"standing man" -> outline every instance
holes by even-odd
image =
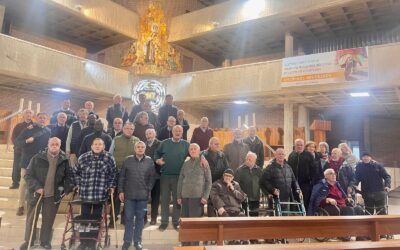
[[[391,186],[391,177],[382,165],[372,160],[372,156],[367,152],[362,154],[361,158],[361,162],[357,164],[355,173],[356,177],[356,181],[355,186],[361,183],[361,193],[364,200],[366,209],[369,214],[373,215],[375,211],[378,215],[383,215],[387,214],[386,208],[387,200],[387,194],[390,190]]]
[[[65,99],[63,102],[62,108],[59,110],[55,111],[52,115],[51,119],[50,124],[56,124],[57,122],[57,117],[58,113],[62,112],[66,114],[67,116],[67,120],[66,124],[70,126],[77,118],[75,112],[71,109],[70,108],[71,104],[70,99]]]
[[[245,162],[245,159],[247,154],[250,150],[248,145],[243,142],[243,134],[241,130],[236,128],[233,132],[234,138],[233,142],[225,145],[223,150],[226,157],[228,161],[229,165],[230,168],[235,171],[239,166]]]
[[[123,130],[123,134],[116,137],[113,139],[109,152],[113,155],[116,162],[117,172],[117,178],[122,168],[125,158],[133,154],[134,152],[134,148],[136,144],[140,140],[136,137],[132,135],[136,127],[129,121],[124,124]],[[114,198],[115,206],[115,212],[116,220],[120,212],[120,201],[118,198],[118,194],[119,190],[117,185],[117,187]],[[111,229],[114,225],[113,217],[110,216],[110,221],[109,226]],[[111,215],[111,210],[109,214]],[[122,220],[124,218],[121,218],[121,222]]]
[[[80,138],[81,132],[87,125],[88,111],[85,109],[80,109],[78,112],[78,118],[79,120],[72,123],[69,129],[66,142],[66,156],[69,157],[70,166],[73,167],[76,163],[78,158],[80,146]]]
[[[169,206],[172,193],[173,209],[172,221],[174,229],[178,230],[179,228],[180,208],[177,203],[177,186],[180,172],[183,164],[188,154],[189,143],[182,139],[183,128],[179,125],[175,125],[172,130],[173,137],[162,141],[154,156],[157,165],[161,166],[161,180],[160,184],[161,188],[161,224],[159,228],[160,231],[164,231],[168,227],[169,219]]]
[[[137,114],[142,111],[144,111],[144,105],[146,101],[147,98],[145,94],[141,93],[140,95],[139,93],[139,104],[137,105],[134,104],[131,111],[129,115],[129,121],[134,122]]]
[[[144,225],[144,219],[147,208],[147,202],[149,195],[154,183],[154,178],[155,172],[154,161],[149,157],[144,154],[146,147],[145,142],[140,141],[135,144],[134,151],[134,155],[128,156],[124,161],[119,177],[119,181],[118,185],[119,189],[119,197],[121,202],[124,202],[125,220],[125,224],[124,243],[122,247],[123,250],[128,250],[133,240],[134,244],[136,250],[142,250],[142,233]]]
[[[33,156],[42,150],[48,145],[48,141],[50,137],[50,130],[45,126],[47,118],[48,117],[46,113],[38,113],[36,116],[37,123],[34,123],[26,128],[15,140],[16,146],[22,149],[22,154],[20,166],[21,166],[21,176],[22,178],[20,182],[19,193],[19,200],[17,212],[17,216],[23,215],[24,211],[25,199],[26,187],[26,183],[24,178],[26,173],[26,169],[29,163]]]
[[[167,121],[170,116],[177,118],[177,107],[173,105],[173,96],[169,94],[165,96],[165,104],[161,107],[160,107],[158,115],[159,120],[159,124],[160,128],[164,127],[167,125]]]
[[[155,225],[157,221],[159,204],[160,202],[160,176],[161,174],[159,165],[155,164],[155,180],[154,185],[151,191],[151,220],[150,225]],[[146,149],[145,154],[150,157],[151,157],[154,162],[155,162],[155,157],[154,159],[155,152],[158,148],[161,142],[156,138],[156,133],[155,129],[147,129],[146,132]],[[145,220],[146,222],[147,220],[147,214]]]
[[[117,136],[121,135],[123,133],[122,131],[123,125],[123,121],[122,119],[117,117],[118,118],[114,118],[113,125],[113,127],[108,129],[107,132],[108,135],[113,139]]]
[[[146,133],[147,129],[150,129],[155,127],[153,125],[149,123],[149,118],[148,114],[144,111],[142,111],[137,114],[134,122],[135,126],[135,128],[134,135],[140,139],[142,141],[146,141]]]
[[[249,136],[246,138],[245,138],[243,142],[249,146],[250,151],[255,153],[257,156],[257,160],[256,165],[262,169],[264,166],[264,145],[263,143],[256,134],[256,129],[254,126],[250,126],[252,127],[249,127],[248,132]]]
[[[249,209],[249,215],[257,217],[259,213],[258,212],[260,205],[260,181],[262,177],[262,169],[256,165],[257,158],[256,154],[252,152],[248,152],[246,158],[245,163],[238,168],[235,174],[235,179],[239,184],[242,190],[247,194],[248,198],[248,204],[244,203],[244,207],[247,214],[247,209]]]
[[[33,111],[29,109],[25,109],[22,114],[24,121],[15,125],[12,133],[11,140],[14,145],[14,157],[12,175],[12,185],[8,188],[13,189],[18,189],[21,177],[21,166],[22,148],[18,147],[15,143],[16,138],[28,127],[32,125],[32,121]]]
[[[308,207],[313,186],[319,179],[317,176],[317,172],[314,163],[314,159],[311,153],[305,150],[304,140],[300,139],[295,139],[295,151],[291,152],[288,158],[288,163],[291,167],[297,180],[301,190],[304,197],[304,204],[307,211]]]
[[[106,115],[106,119],[108,123],[108,128],[112,128],[113,122],[116,117],[117,119],[117,117],[122,119],[124,124],[128,119],[128,115],[127,110],[122,104],[122,96],[117,94],[117,95],[114,96],[113,99],[114,104],[108,107]]]
[[[29,164],[25,178],[27,183],[27,215],[24,242],[19,249],[24,250],[28,248],[29,240],[33,223],[34,217],[38,218],[40,210],[42,210],[42,224],[40,234],[40,246],[46,249],[51,249],[51,243],[52,229],[58,208],[63,195],[72,191],[73,187],[72,173],[65,155],[60,149],[61,143],[59,138],[53,137],[48,140],[48,148],[40,152],[33,157]],[[39,205],[38,210],[36,215],[34,215],[37,201],[38,203],[39,195],[43,197]],[[34,231],[33,236],[37,235]],[[35,241],[32,238],[32,243]]]
[[[157,129],[159,128],[158,119],[157,115],[152,111],[152,107],[150,102],[151,101],[147,100],[146,101],[144,104],[144,111],[148,114],[149,118],[149,124],[151,124],[153,125],[155,129]]]
[[[177,119],[176,121],[177,125],[181,125],[183,129],[183,133],[182,138],[185,140],[187,140],[187,133],[190,127],[188,122],[185,118],[185,112],[182,110],[178,110],[177,113]]]
[[[167,125],[159,130],[158,135],[158,139],[161,141],[172,137],[172,130],[173,128],[176,124],[176,118],[172,116],[171,116],[168,118]]]
[[[108,198],[108,193],[113,193],[116,185],[116,171],[115,161],[112,155],[108,152],[104,150],[105,146],[104,141],[100,138],[96,138],[92,141],[91,150],[83,154],[79,157],[77,165],[73,169],[75,183],[83,202],[81,206],[81,215],[85,218],[99,219],[101,216],[103,205],[102,203]],[[87,248],[92,249],[96,249],[96,241],[89,239],[82,239],[81,244],[77,249],[83,249]],[[91,238],[97,238],[97,232],[89,232],[87,233],[80,233],[80,237]]]
[[[77,157],[79,158],[80,154],[80,149],[84,139],[86,136],[95,132],[94,126],[96,121],[96,117],[94,114],[90,114],[89,116],[88,114],[87,125],[87,126],[81,130],[79,138],[78,146],[79,145],[78,153]]]
[[[94,132],[84,137],[84,138],[81,145],[80,151],[80,155],[81,155],[89,151],[90,151],[92,143],[95,138],[101,138],[103,142],[105,145],[105,151],[109,151],[112,141],[111,137],[107,134],[104,131],[104,126],[103,122],[99,119],[95,121],[94,130]]]
[[[88,114],[94,114],[96,117],[97,120],[99,118],[98,114],[94,111],[94,103],[91,101],[86,101],[84,104],[84,110],[85,108],[88,112]]]
[[[69,128],[70,128],[66,123],[67,119],[67,115],[63,112],[59,112],[57,116],[57,123],[48,125],[49,130],[50,128],[51,133],[51,137],[56,137],[60,139],[61,141],[61,150],[65,152],[66,150],[66,142],[68,134]]]
[[[209,121],[207,117],[202,117],[200,121],[200,126],[194,129],[191,139],[191,143],[196,143],[200,146],[200,150],[203,151],[207,149],[209,144],[210,139],[213,137],[213,130],[209,128]]]

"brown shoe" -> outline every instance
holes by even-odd
[[[24,213],[24,207],[19,207],[17,210],[16,215],[18,216],[22,216]]]

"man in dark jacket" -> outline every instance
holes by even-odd
[[[255,153],[257,156],[257,160],[256,165],[262,169],[264,166],[264,145],[263,143],[256,134],[256,129],[254,126],[250,126],[252,127],[249,127],[248,132],[249,136],[242,141],[249,146],[250,151]]]
[[[171,115],[168,119],[167,123],[168,124],[159,130],[157,138],[161,141],[166,140],[164,139],[172,138],[172,130],[173,128],[176,124],[176,118],[172,116]]]
[[[119,186],[119,197],[122,203],[124,201],[125,221],[124,243],[122,247],[123,250],[128,250],[133,240],[135,248],[138,250],[142,249],[141,240],[142,242],[142,233],[144,225],[144,217],[146,212],[148,196],[153,186],[155,172],[154,161],[149,157],[145,155],[146,143],[140,141],[135,144],[134,155],[129,156],[125,159],[119,177],[118,188]]]
[[[74,122],[70,127],[67,138],[66,145],[66,156],[69,157],[70,166],[73,167],[76,163],[79,155],[80,143],[81,143],[80,139],[81,131],[85,129],[87,125],[88,113],[89,112],[85,109],[80,109],[78,112],[78,118],[79,120]]]
[[[114,119],[112,128],[110,128],[107,130],[107,134],[113,139],[117,136],[122,135],[123,133],[123,124],[124,124],[122,119],[117,117],[117,118]]]
[[[60,139],[61,141],[61,150],[65,152],[66,150],[66,142],[68,134],[69,127],[66,123],[67,119],[67,115],[63,112],[59,112],[57,116],[57,120],[56,124],[52,124],[48,125],[49,130],[50,128],[51,133],[51,137],[56,137]]]
[[[373,161],[371,155],[368,153],[363,153],[361,157],[362,162],[357,164],[355,173],[356,177],[355,187],[361,182],[361,191],[365,204],[366,209],[369,214],[373,215],[376,210],[376,214],[387,214],[386,208],[387,200],[387,194],[390,190],[391,184],[391,176],[387,172],[383,166],[375,161]]]
[[[9,189],[17,189],[19,188],[19,184],[21,177],[21,165],[22,149],[15,144],[16,139],[27,127],[31,126],[33,122],[32,121],[33,111],[29,109],[27,109],[23,111],[23,119],[25,120],[15,126],[12,133],[11,140],[14,144],[14,157],[12,175],[12,184]]]
[[[80,155],[90,151],[92,143],[95,138],[101,138],[103,141],[105,145],[105,151],[109,151],[112,141],[111,137],[107,134],[104,131],[104,126],[103,122],[99,119],[95,122],[94,128],[95,132],[86,136],[83,140],[80,150]]]
[[[62,112],[66,114],[67,115],[67,119],[66,124],[70,126],[75,120],[76,122],[76,116],[75,112],[71,109],[70,110],[71,103],[69,99],[65,99],[63,102],[63,104],[62,108],[58,110],[53,113],[50,122],[50,124],[56,124],[57,122],[57,117],[58,113]]]
[[[21,250],[27,249],[32,227],[34,217],[38,218],[38,214],[42,209],[42,223],[40,235],[40,246],[46,249],[51,249],[51,241],[52,229],[59,204],[64,194],[67,194],[72,191],[73,187],[72,173],[65,155],[60,149],[61,143],[60,139],[53,137],[48,140],[48,148],[40,152],[33,157],[29,164],[25,178],[27,183],[27,214],[24,243],[20,247]],[[36,204],[39,200],[39,196],[42,196],[37,212],[34,216]],[[33,237],[32,242],[36,241]],[[35,231],[32,236],[35,237]]]
[[[178,110],[177,113],[176,123],[177,125],[181,125],[183,129],[183,133],[182,138],[185,140],[187,140],[187,133],[190,127],[189,123],[188,122],[185,118],[185,112],[182,110]]]
[[[95,115],[93,114],[89,114],[87,120],[87,126],[81,130],[78,143],[77,143],[79,146],[77,154],[77,158],[79,158],[80,154],[80,149],[82,145],[83,141],[86,136],[95,132],[94,126],[96,121],[97,120]]]
[[[289,155],[287,164],[288,163],[292,169],[302,192],[304,197],[304,204],[307,211],[310,199],[311,194],[314,181],[318,179],[315,175],[316,175],[316,171],[314,163],[314,159],[311,153],[305,150],[304,140],[300,139],[295,139],[295,150]]]
[[[202,151],[207,149],[208,148],[210,139],[214,136],[213,131],[209,126],[209,121],[207,117],[202,117],[200,121],[200,126],[194,129],[191,139],[190,143],[197,143]]]
[[[275,199],[279,197],[280,201],[289,202],[287,201],[292,201],[292,197],[298,194],[301,194],[300,188],[297,182],[291,167],[285,162],[285,154],[283,148],[278,148],[275,153],[275,157],[268,166],[264,169],[262,179],[261,177],[260,184],[261,188],[266,195],[270,194],[274,195]]]
[[[117,117],[122,119],[124,124],[128,119],[128,114],[127,110],[122,104],[122,96],[120,95],[115,95],[113,99],[114,103],[113,105],[108,107],[106,115],[106,119],[108,123],[108,128],[112,128],[114,119],[117,118]]]
[[[176,108],[173,104],[173,96],[169,94],[165,96],[165,104],[161,107],[160,107],[158,115],[159,123],[159,128],[162,128],[166,126],[167,125],[167,121],[170,116],[177,118],[177,106]]]
[[[140,112],[144,111],[144,105],[146,101],[147,98],[145,94],[141,93],[140,95],[139,93],[139,104],[135,104],[132,107],[131,111],[129,115],[129,121],[132,121],[130,122],[135,123],[135,119],[137,114]]]
[[[16,138],[15,143],[16,146],[22,149],[21,166],[21,176],[22,178],[20,182],[19,193],[19,202],[17,211],[17,215],[19,216],[23,215],[24,210],[26,187],[26,183],[24,177],[26,173],[26,169],[32,157],[36,154],[42,150],[47,146],[50,135],[50,131],[45,125],[48,117],[46,113],[38,113],[36,116],[37,122],[28,127]]]

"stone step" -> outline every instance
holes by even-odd
[[[12,178],[10,177],[6,177],[0,176],[0,186],[5,186],[9,187],[12,183]]]
[[[17,199],[18,198],[6,198],[0,197],[0,209],[14,209],[16,210],[18,206]]]
[[[0,167],[0,176],[7,177],[11,177],[12,175],[12,168],[8,168]]]
[[[11,159],[0,159],[0,167],[7,168],[12,168],[13,166],[13,160]]]
[[[7,198],[19,197],[18,196],[18,190],[16,189],[9,189],[9,186],[0,186],[0,197]]]

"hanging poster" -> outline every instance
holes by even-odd
[[[285,58],[282,61],[282,70],[281,83],[282,87],[320,84],[331,83],[336,83],[368,80],[369,76],[368,71],[368,49],[365,47],[361,48],[354,48],[316,54],[301,56]]]

